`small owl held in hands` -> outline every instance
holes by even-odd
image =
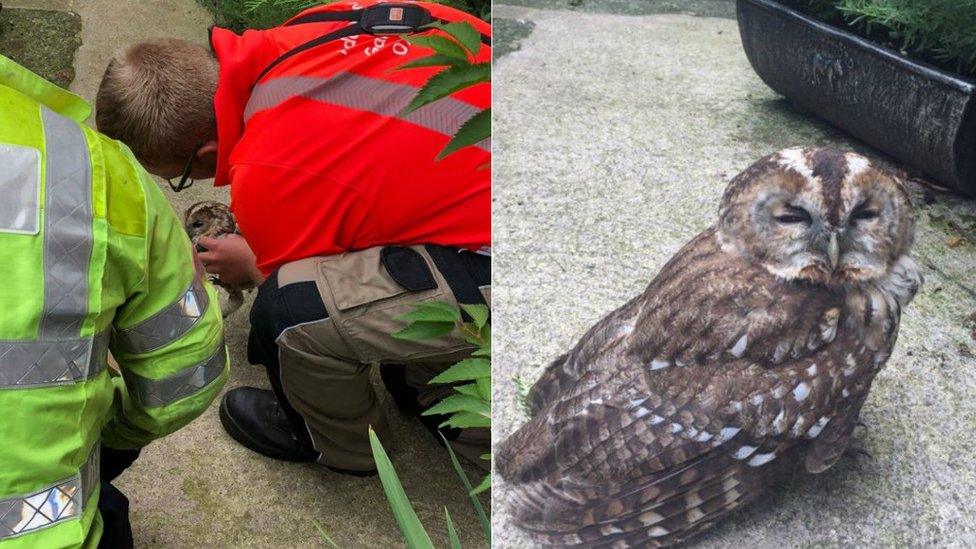
[[[207,251],[198,244],[199,237],[217,238],[231,234],[238,234],[238,227],[234,216],[229,207],[224,204],[213,201],[204,201],[191,205],[184,214],[184,227],[192,243],[198,252]],[[211,275],[211,282],[225,289],[228,293],[228,305],[222,312],[223,318],[227,317],[241,307],[243,303],[243,291],[251,289],[249,287],[221,282],[219,278]]]
[[[498,472],[513,488],[508,504],[515,522],[540,544],[563,547],[656,547],[672,545],[696,535],[759,495],[788,471],[825,472],[845,453],[873,380],[893,351],[902,312],[922,285],[921,272],[909,256],[915,225],[904,183],[856,153],[814,148],[786,150],[758,161],[731,181],[720,204],[718,222],[691,240],[664,267],[644,292],[590,328],[573,349],[550,364],[528,396],[532,419],[495,450]]]

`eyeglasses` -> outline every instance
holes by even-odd
[[[193,163],[199,152],[209,140],[209,137],[203,140],[194,150],[193,152],[187,160],[179,182],[176,184],[173,183],[173,178],[168,178],[167,181],[174,192],[180,192],[183,190],[192,186],[195,180],[190,179],[190,173],[192,169]]]

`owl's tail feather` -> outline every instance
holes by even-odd
[[[549,456],[557,441],[546,426],[547,416],[536,416],[514,433],[494,450],[494,457],[498,473],[505,479],[511,482],[518,482],[523,480],[524,475]]]
[[[758,486],[743,474],[740,464],[734,462],[724,453],[712,452],[663,474],[621,485],[568,489],[571,485],[564,479],[553,482],[538,481],[520,486],[511,498],[514,519],[536,542],[557,547],[604,547],[623,540],[631,546],[660,546],[673,544],[694,536],[737,507],[751,500],[759,493]]]
[[[563,366],[568,357],[568,353],[560,356],[548,365],[542,375],[531,388],[527,397],[527,402],[530,414],[533,418],[542,410],[548,406],[560,392],[560,377],[564,376],[563,370]]]

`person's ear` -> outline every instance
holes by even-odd
[[[218,143],[216,139],[210,139],[198,150],[197,155],[198,158],[203,158],[209,155],[216,155],[218,150]]]

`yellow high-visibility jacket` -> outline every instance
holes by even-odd
[[[99,447],[138,448],[181,427],[207,409],[227,378],[228,363],[216,293],[196,269],[189,240],[162,193],[126,147],[80,124],[92,111],[88,104],[0,55],[0,418],[0,549],[31,548],[95,547],[103,527],[97,508],[99,493]],[[118,362],[120,373],[106,365],[109,349]]]

